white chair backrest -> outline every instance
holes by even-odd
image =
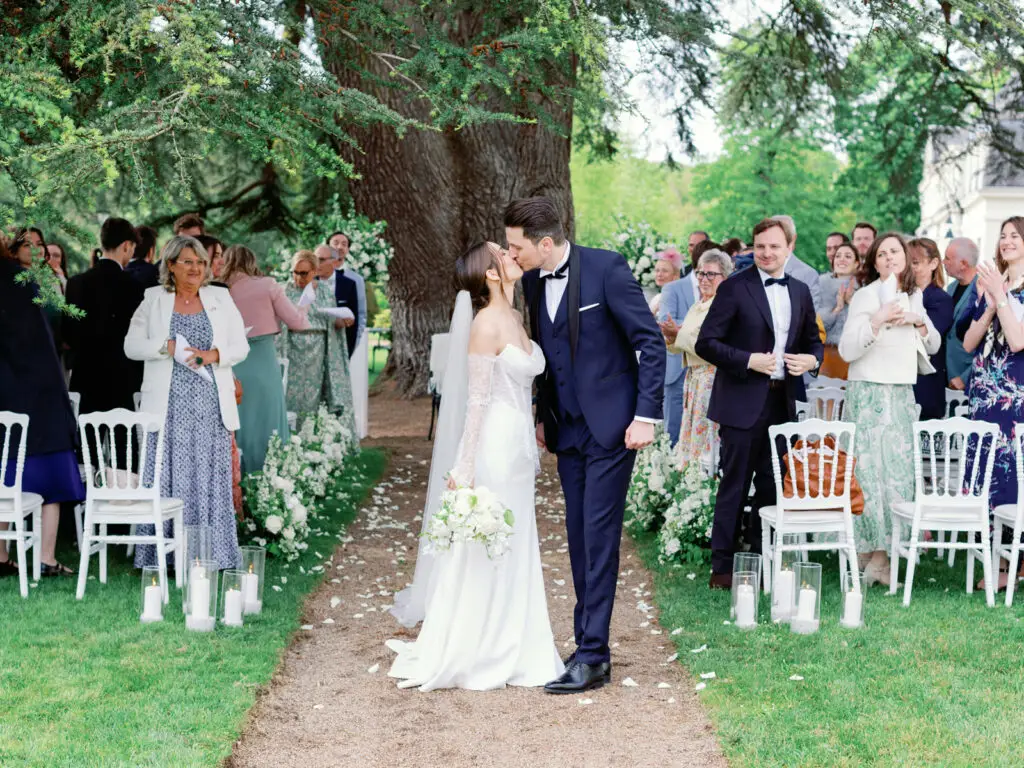
[[[281,369],[282,383],[283,388],[286,394],[288,387],[289,363],[289,359],[285,357],[278,357],[277,361]]]
[[[432,392],[441,393],[445,369],[447,362],[449,342],[449,333],[431,335],[431,342],[429,368],[430,374],[430,388]]]
[[[803,410],[808,418],[813,418],[838,421],[842,420],[845,402],[845,389],[830,387],[815,387],[806,389],[807,404]]]
[[[74,416],[77,422],[80,411],[81,394],[77,392],[70,392],[69,390],[68,395],[73,411]]]
[[[968,417],[969,413],[967,393],[964,391],[946,388],[945,392],[946,406],[946,417]]]
[[[133,395],[133,401],[135,410],[138,411],[141,409],[142,397],[142,392],[134,392]]]
[[[849,508],[851,480],[854,474],[854,440],[856,427],[853,423],[813,418],[800,422],[791,422],[769,428],[773,468],[780,519],[782,510],[815,510]],[[790,493],[786,494],[784,481],[787,473],[791,481]]]
[[[2,448],[0,448],[0,498],[17,500],[16,507],[19,503],[22,485],[22,479],[27,442],[27,432],[29,424],[29,415],[0,410],[0,428],[3,432],[2,437]],[[11,439],[16,427],[18,434],[16,443]],[[12,464],[14,468],[13,475],[7,468]]]
[[[998,425],[959,417],[914,422],[915,500],[926,505],[948,507],[978,507],[987,518],[990,483],[1000,431]]]
[[[848,382],[844,379],[835,378],[819,375],[811,380],[811,386],[814,387],[845,389]]]
[[[90,498],[106,500],[120,500],[159,499],[164,443],[163,419],[156,414],[119,409],[82,415],[79,420],[87,493]],[[148,458],[154,452],[154,461]]]

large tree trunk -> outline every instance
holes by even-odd
[[[557,118],[565,134],[560,136],[535,124],[488,123],[455,131],[409,131],[402,139],[392,129],[380,126],[351,129],[362,151],[349,154],[361,178],[349,184],[358,211],[388,224],[386,236],[396,251],[389,270],[388,298],[391,306],[393,335],[388,367],[403,395],[414,396],[427,392],[431,335],[447,332],[455,295],[454,261],[472,243],[485,239],[504,243],[503,211],[510,199],[546,194],[561,208],[565,225],[570,233],[573,215],[569,168],[572,103],[558,104]],[[368,83],[329,59],[325,63],[342,85],[368,91],[397,112],[428,122],[427,107],[422,101],[410,101],[407,94]],[[508,105],[495,101],[492,108],[508,110]]]

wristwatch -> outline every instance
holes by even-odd
[[[1002,308],[1008,305],[1008,300],[1004,297],[1003,299],[998,302],[997,301],[996,308],[997,310]]]

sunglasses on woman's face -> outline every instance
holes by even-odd
[[[299,277],[305,277],[311,274],[311,270],[293,270],[292,275]]]

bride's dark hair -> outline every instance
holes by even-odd
[[[474,310],[478,311],[487,305],[490,300],[490,291],[487,283],[486,272],[490,269],[495,269],[499,275],[503,275],[503,270],[489,242],[482,241],[472,245],[457,259],[455,267],[456,279],[456,285],[459,290],[466,290],[471,296]]]

